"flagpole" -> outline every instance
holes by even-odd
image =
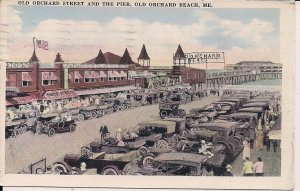
[[[33,41],[34,53],[35,51],[35,37],[33,37]]]

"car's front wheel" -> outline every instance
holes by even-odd
[[[50,128],[48,132],[48,136],[51,137],[55,135],[55,129],[54,128]]]
[[[103,170],[102,175],[119,175],[119,172],[117,168],[113,166],[109,166],[107,167]]]

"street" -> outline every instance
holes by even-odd
[[[45,134],[39,135],[34,135],[30,132],[18,135],[16,138],[12,138],[6,139],[5,145],[6,153],[6,162],[5,169],[6,173],[18,173],[23,169],[27,169],[29,165],[43,158],[47,159],[47,165],[49,165],[61,158],[67,153],[80,153],[80,148],[85,145],[100,137],[99,130],[102,122],[107,125],[112,136],[114,136],[116,131],[118,128],[127,129],[133,129],[138,123],[150,120],[160,119],[158,105],[150,105],[117,112],[96,119],[77,122],[78,125],[76,131],[72,133],[55,134],[52,138]],[[190,109],[207,105],[219,99],[219,97],[207,97],[200,100],[197,100],[187,104],[180,105],[180,108],[185,109],[187,113]]]
[[[150,105],[117,112],[103,116],[102,118],[96,118],[96,119],[77,122],[77,128],[75,132],[71,133],[58,133],[51,137],[46,134],[38,135],[39,134],[34,135],[30,132],[19,135],[15,138],[6,139],[6,173],[17,173],[24,169],[28,169],[29,165],[45,157],[48,165],[49,165],[63,157],[67,153],[80,153],[80,148],[99,138],[99,129],[102,123],[106,123],[113,138],[118,128],[127,129],[134,129],[138,123],[150,120],[160,119],[158,105]],[[268,153],[265,149],[261,151],[255,147],[251,151],[251,159],[254,163],[260,155],[265,165],[265,176],[280,176],[280,153],[274,153],[272,148]],[[212,102],[217,101],[220,97],[208,97],[203,99],[194,101],[188,104],[180,105],[180,108],[185,109],[187,113],[191,108],[199,107],[210,104]],[[241,176],[243,168],[242,152],[232,164],[232,172],[234,176]]]

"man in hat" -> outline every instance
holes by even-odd
[[[223,176],[233,176],[232,171],[231,173],[232,166],[229,164],[226,165],[226,170],[223,174]]]
[[[109,133],[108,128],[103,122],[100,128],[100,136],[101,140],[100,138],[101,144],[103,142],[107,134]]]

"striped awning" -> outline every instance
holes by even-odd
[[[42,80],[58,80],[59,79],[57,75],[53,72],[42,72]]]
[[[100,74],[94,71],[85,71],[84,76],[86,78],[99,78],[100,76],[98,75]]]
[[[123,77],[127,77],[127,75],[124,71],[120,71],[120,76]]]
[[[95,71],[91,71],[91,76],[92,74],[93,78],[100,78],[100,77],[99,73]]]
[[[118,77],[114,75],[113,71],[108,71],[108,77]]]
[[[17,104],[27,104],[32,102],[36,100],[37,99],[32,96],[25,96],[23,97],[15,97],[11,99],[17,102]]]
[[[104,78],[108,76],[103,72],[105,71],[100,71],[100,77],[103,77]]]
[[[75,71],[74,74],[75,72],[75,79],[81,79],[84,78],[80,75],[79,71]]]
[[[22,81],[32,81],[32,79],[28,73],[29,72],[22,72]]]

